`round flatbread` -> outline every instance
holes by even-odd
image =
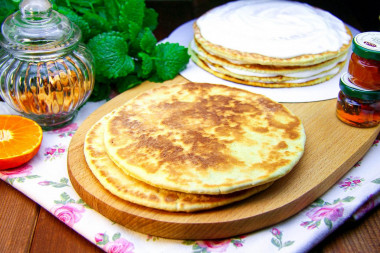
[[[157,188],[135,179],[125,173],[113,163],[106,153],[104,145],[104,126],[109,117],[105,116],[89,129],[86,135],[84,145],[84,152],[87,163],[93,174],[106,189],[116,196],[130,202],[148,207],[170,211],[180,211],[191,212],[209,209],[232,203],[249,197],[269,187],[272,183],[269,183],[234,193],[222,195],[207,195],[189,194],[161,189]]]
[[[106,123],[104,135],[105,148],[110,158],[121,168],[130,175],[151,185],[164,189],[197,194],[225,194],[249,188],[273,181],[287,174],[296,164],[303,154],[306,136],[300,119],[284,106],[262,95],[222,85],[202,83],[189,83],[185,84],[163,85],[140,94],[112,112],[109,119]]]

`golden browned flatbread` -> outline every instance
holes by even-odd
[[[203,83],[189,83],[183,84],[163,85],[145,92],[126,103],[112,112],[105,126],[104,139],[105,148],[110,158],[127,174],[141,181],[159,188],[194,194],[227,194],[271,182],[287,174],[297,163],[303,154],[306,136],[300,119],[284,106],[262,95],[227,86]]]
[[[213,208],[232,203],[249,197],[265,189],[271,185],[270,183],[233,193],[224,195],[207,195],[189,194],[161,189],[155,187],[135,179],[125,173],[113,163],[106,153],[104,145],[104,126],[110,117],[105,116],[89,129],[86,135],[84,146],[84,152],[87,163],[92,172],[102,185],[113,194],[120,198],[130,202],[148,207],[170,211],[180,211],[191,212]]]

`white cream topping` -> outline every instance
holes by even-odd
[[[220,45],[224,47],[250,53],[255,53],[271,57],[282,58],[289,58],[307,54],[317,54],[329,51],[336,51],[340,49],[343,44],[349,43],[351,38],[346,32],[343,22],[331,14],[323,10],[316,8],[304,3],[286,1],[264,0],[242,0],[228,3],[213,9],[202,16],[197,20],[197,24],[204,38],[214,44]]]

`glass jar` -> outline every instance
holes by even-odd
[[[367,32],[358,34],[354,37],[352,46],[353,48],[353,52],[350,59],[348,70],[351,76],[350,78],[356,85],[365,89],[376,90],[380,90],[380,32]]]
[[[0,38],[0,94],[3,100],[15,110],[39,123],[43,129],[48,130],[57,128],[69,123],[75,117],[77,110],[89,97],[94,87],[94,76],[93,57],[91,53],[81,42],[81,30],[65,16],[53,10],[51,3],[47,0],[24,0],[20,5],[20,10],[8,17],[2,24]]]
[[[349,78],[350,77],[349,73],[344,73],[341,77],[339,87],[340,85],[340,91],[338,95],[337,101],[336,114],[338,118],[343,122],[350,125],[361,128],[372,127],[377,126],[380,122],[380,91],[376,91],[368,90],[362,88],[353,83]]]

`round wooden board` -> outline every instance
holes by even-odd
[[[184,83],[188,81],[179,75],[174,79],[163,84],[159,84],[147,82],[123,93],[100,107],[85,120],[75,134],[70,144],[68,155],[68,170],[71,181],[76,191],[85,202],[101,214],[113,221],[133,230],[150,235],[168,238],[183,239],[219,239],[243,234],[278,223],[300,211],[320,196],[342,177],[368,150],[380,131],[380,127],[364,129],[354,128],[340,122],[335,115],[335,109],[336,99],[309,103],[287,103],[288,108],[301,118],[305,128],[307,138],[304,156],[293,170],[286,176],[278,180],[268,189],[243,201],[212,210],[193,213],[177,213],[151,209],[127,202],[113,195],[102,187],[102,186],[92,174],[86,163],[83,152],[83,143],[87,130],[100,118],[136,95],[155,86],[175,82]]]

